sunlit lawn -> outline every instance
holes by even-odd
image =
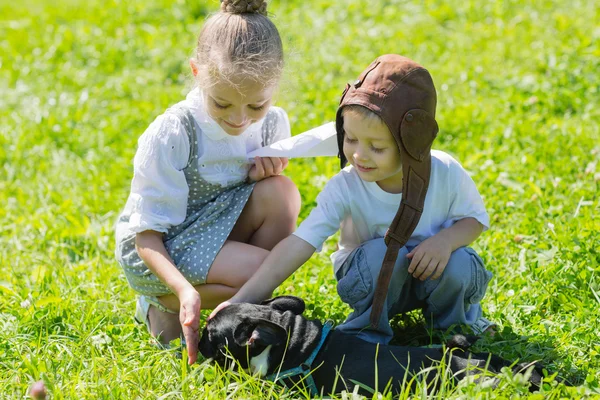
[[[400,53],[419,61],[431,71],[438,90],[438,120],[441,130],[435,147],[453,154],[470,172],[486,202],[494,226],[474,244],[495,276],[482,303],[489,318],[499,323],[501,333],[476,346],[510,359],[537,360],[576,388],[568,388],[551,380],[535,398],[581,397],[600,393],[600,215],[600,48],[599,7],[592,1],[477,2],[473,1],[315,1],[280,0],[268,6],[285,42],[288,65],[277,103],[289,112],[294,135],[333,119],[342,88],[379,54]],[[192,82],[186,65],[206,13],[218,9],[218,1],[71,1],[52,2],[27,0],[0,3],[0,398],[24,398],[29,384],[43,379],[53,398],[232,398],[303,397],[246,375],[222,372],[205,363],[188,367],[171,352],[154,349],[144,328],[133,322],[134,296],[113,257],[113,224],[128,194],[137,137],[159,113],[184,97]],[[348,311],[338,298],[328,256],[336,241],[331,239],[324,253],[317,255],[276,292],[302,296],[308,304],[307,316],[341,322]],[[321,187],[338,169],[337,158],[293,161],[286,172],[300,188],[303,198],[302,218],[308,214]],[[505,373],[497,390],[469,384],[443,388],[439,398],[517,398],[528,394],[520,379]],[[396,343],[422,345],[428,341],[419,312],[397,320]]]

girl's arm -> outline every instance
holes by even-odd
[[[199,294],[196,290],[185,278],[176,267],[165,247],[162,238],[162,233],[150,230],[147,230],[136,234],[136,248],[140,257],[148,267],[160,280],[166,284],[177,297],[180,303],[179,318],[182,327],[182,331],[186,342],[188,354],[188,363],[193,364],[196,360],[198,349],[199,337],[198,333],[200,316],[201,303],[201,299]]]
[[[306,241],[292,234],[280,242],[272,249],[270,253],[256,272],[229,301],[220,304],[211,314],[210,318],[216,314],[220,309],[231,303],[239,303],[244,302],[257,303],[271,296],[273,291],[295,271],[307,261],[308,261],[316,249]]]
[[[136,234],[136,249],[140,257],[152,272],[177,296],[189,289],[196,291],[194,287],[190,284],[175,266],[164,245],[161,232],[147,230]]]

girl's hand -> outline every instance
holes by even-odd
[[[288,163],[288,158],[282,157],[260,157],[256,156],[255,159],[255,163],[250,169],[249,173],[249,177],[251,181],[257,182],[264,179],[269,177],[279,175],[287,167]]]
[[[408,271],[414,277],[423,281],[429,278],[434,279],[438,279],[441,275],[446,267],[450,257],[452,250],[451,244],[442,237],[435,235],[422,242],[409,253],[405,256],[411,260]]]
[[[201,299],[199,294],[192,286],[178,295],[180,303],[180,312],[179,317],[183,333],[186,343],[188,355],[188,364],[192,364],[196,362],[198,353],[199,335],[199,325],[200,319]]]

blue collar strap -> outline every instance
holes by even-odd
[[[282,380],[291,377],[301,375],[303,376],[303,380],[311,395],[318,395],[318,390],[311,374],[312,363],[321,349],[325,341],[333,326],[333,321],[328,320],[323,327],[320,341],[308,358],[299,366],[282,372],[278,371],[266,377],[266,379],[276,382],[280,381],[286,386]]]

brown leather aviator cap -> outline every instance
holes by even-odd
[[[387,249],[378,279],[370,318],[372,326],[377,326],[388,290],[390,280],[399,250],[406,244],[417,225],[422,214],[426,193],[429,185],[431,166],[431,145],[438,132],[438,126],[435,119],[436,93],[432,78],[427,70],[412,60],[398,55],[391,54],[381,56],[374,61],[363,71],[355,82],[344,90],[336,116],[336,126],[340,160],[342,168],[348,163],[343,153],[344,132],[342,112],[344,107],[351,105],[358,105],[366,108],[379,116],[388,127],[396,142],[401,155],[403,177],[402,188],[402,199],[397,213],[385,236]]]

